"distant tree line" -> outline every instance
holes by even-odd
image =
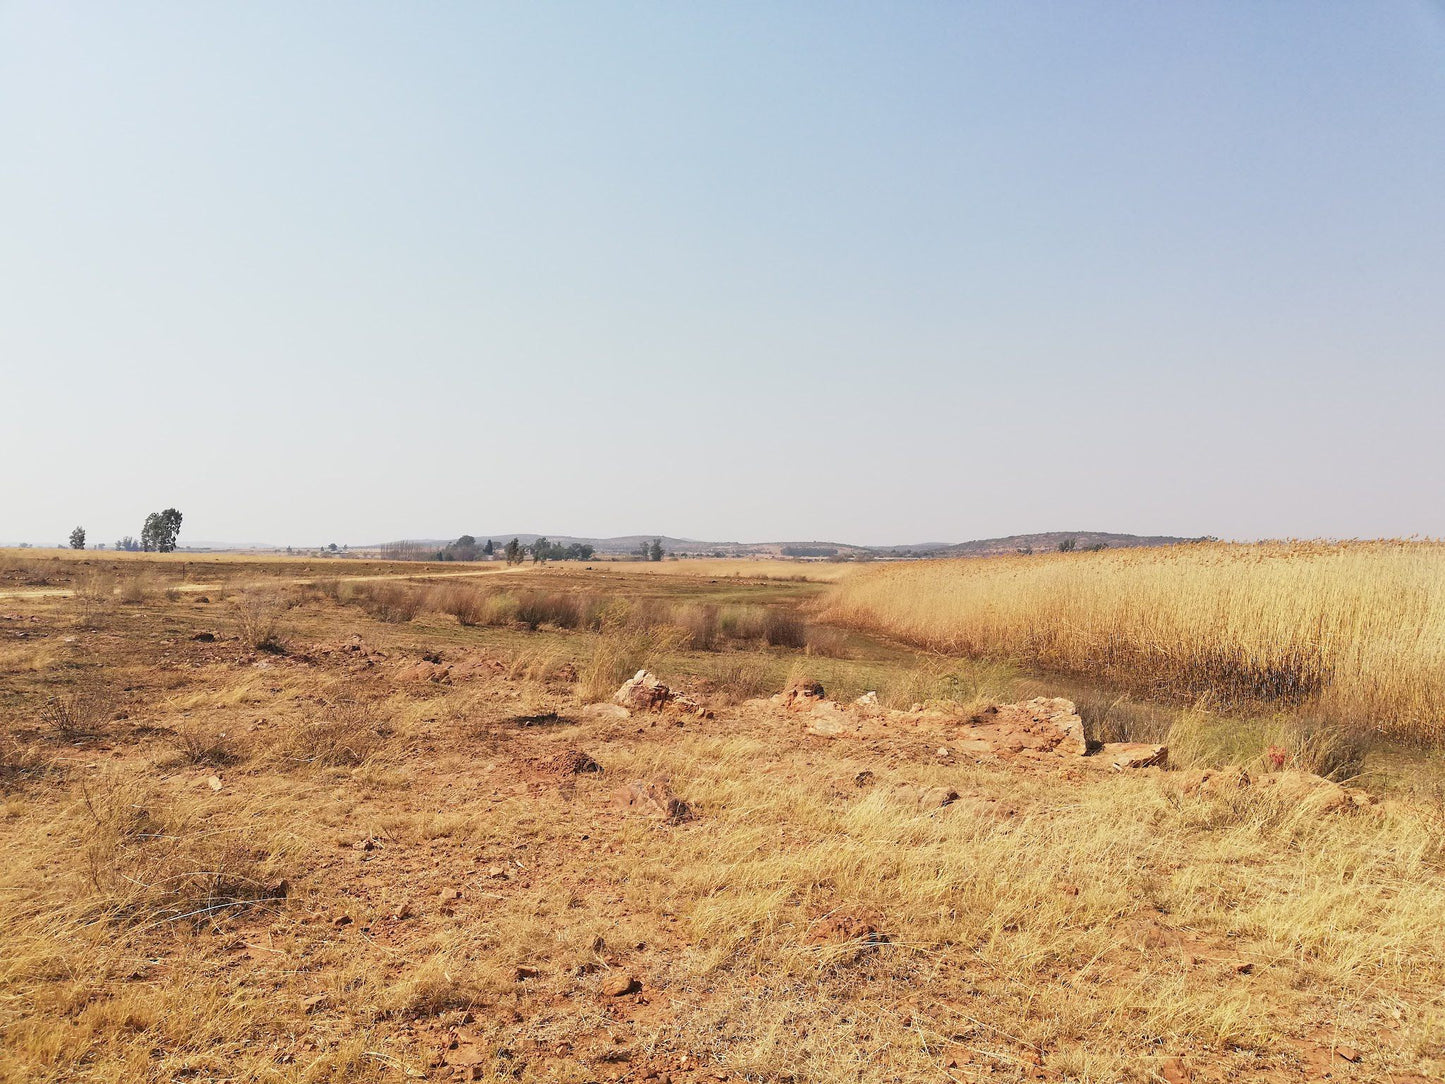
[[[126,535],[116,542],[114,548],[119,551],[142,551],[167,553],[175,551],[183,517],[181,512],[173,507],[160,512],[154,512],[146,517],[139,540],[132,536]],[[70,533],[67,544],[73,550],[85,550],[87,545],[87,532],[83,526],[77,526]],[[103,543],[98,547],[104,549]]]
[[[573,543],[567,544],[550,542],[546,537],[540,537],[528,548],[535,563],[544,563],[550,560],[591,560],[596,550],[592,545],[583,543]]]
[[[837,548],[810,546],[784,546],[781,551],[784,556],[793,557],[830,557],[837,556],[838,552]]]

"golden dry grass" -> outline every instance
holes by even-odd
[[[938,739],[820,740],[798,721],[733,694],[776,692],[791,676],[816,675],[842,700],[873,688],[892,705],[947,699],[966,707],[1010,693],[1017,671],[893,649],[834,659],[748,638],[725,650],[692,650],[685,641],[711,603],[702,583],[665,595],[679,623],[633,620],[653,576],[620,581],[601,628],[459,623],[450,591],[403,623],[315,591],[291,592],[292,573],[279,568],[247,589],[263,600],[288,595],[282,653],[254,650],[253,626],[230,603],[154,594],[131,606],[112,598],[95,628],[74,624],[84,598],[24,600],[0,630],[25,632],[0,657],[0,1080],[124,1084],[215,1079],[278,1082],[450,1080],[459,1061],[484,1079],[521,1081],[672,1080],[854,1084],[902,1080],[1154,1082],[1167,1058],[1180,1057],[1200,1081],[1234,1079],[1436,1079],[1445,1068],[1445,947],[1437,933],[1445,898],[1445,801],[1399,799],[1331,816],[1261,787],[1185,793],[1167,773],[1077,776],[938,759]],[[618,717],[584,707],[639,664],[708,694],[714,718]],[[610,790],[627,780],[665,778],[692,807],[691,819],[670,825],[611,808]],[[63,734],[41,724],[47,699],[91,684],[110,691],[110,710]],[[964,798],[932,812],[898,799],[897,783],[954,787]],[[544,767],[572,748],[588,752],[604,771],[561,779]],[[449,682],[401,677],[429,656],[457,666]],[[811,597],[798,584],[757,587],[772,609]],[[603,984],[620,971],[641,983],[637,996],[607,997]],[[1364,1052],[1353,1068],[1332,1053],[1337,1045]],[[576,582],[548,576],[549,594]]]
[[[764,579],[807,582],[837,582],[848,576],[857,566],[852,564],[790,559],[726,558],[695,559],[601,564],[597,567],[633,574],[706,578]]]
[[[1318,710],[1337,722],[1367,726],[1401,738],[1437,741],[1445,737],[1445,545],[1407,542],[1363,542],[1342,544],[1191,545],[1174,548],[895,564],[867,569],[839,584],[831,598],[830,618],[941,650],[980,657],[1012,657],[1036,665],[1115,680],[1145,691],[1202,695],[1224,706],[1259,701]]]

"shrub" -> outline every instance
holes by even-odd
[[[110,689],[98,680],[86,679],[70,689],[51,695],[40,709],[42,724],[54,740],[69,742],[97,736],[105,730],[105,723],[111,712],[114,699]]]
[[[120,603],[128,605],[137,605],[145,603],[153,596],[153,585],[149,572],[139,571],[121,579],[119,585],[118,596]]]
[[[423,594],[414,587],[393,583],[363,585],[357,589],[355,597],[367,612],[383,622],[400,624],[410,622],[422,611]]]
[[[687,646],[695,650],[715,650],[719,640],[719,624],[717,607],[703,604],[695,604],[679,607],[672,615],[672,622],[687,634]]]
[[[316,716],[293,726],[281,735],[274,748],[276,757],[294,766],[342,767],[354,768],[363,766],[385,746],[396,732],[372,704],[354,699],[336,699],[325,702]]]
[[[243,591],[231,599],[230,604],[240,640],[254,650],[281,654],[285,652],[285,645],[280,630],[281,617],[290,606],[278,596],[254,591]]]
[[[84,806],[89,823],[83,840],[83,855],[93,896],[89,908],[118,923],[152,925],[187,922],[198,925],[235,909],[282,902],[288,886],[267,876],[264,859],[231,837],[208,830],[201,816],[173,805],[137,784],[124,784],[105,777],[84,789]]]
[[[843,630],[831,627],[808,625],[805,631],[805,649],[808,655],[835,658],[848,658],[847,644],[847,633]]]
[[[807,642],[804,621],[793,613],[782,609],[770,608],[767,612],[763,622],[763,638],[769,646],[793,648],[803,648]]]
[[[718,626],[720,634],[732,640],[745,641],[763,640],[767,611],[761,607],[751,606],[729,605],[721,608],[718,613]]]
[[[436,587],[428,597],[427,608],[437,612],[449,614],[457,618],[459,624],[469,627],[481,624],[486,610],[486,595],[478,589],[467,585],[450,584]]]
[[[576,628],[580,624],[582,612],[578,597],[572,594],[560,593],[523,592],[518,598],[516,618],[533,631],[544,624],[549,624],[561,628]]]
[[[226,767],[239,763],[243,758],[234,740],[224,733],[197,726],[188,726],[175,730],[168,738],[168,742],[175,750],[174,764],[219,767]]]
[[[112,577],[103,572],[96,570],[86,572],[79,577],[74,586],[74,599],[76,606],[76,621],[85,626],[92,626],[104,611],[114,594],[114,583]]]

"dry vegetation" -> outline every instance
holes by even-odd
[[[1397,738],[1436,742],[1445,737],[1445,547],[1432,543],[1373,542],[1341,544],[1197,545],[1171,548],[918,563],[871,568],[845,580],[834,597],[830,617],[949,653],[1010,658],[1053,669],[1111,679],[1145,694],[1181,694],[1225,706],[1271,704],[1316,712],[1334,724],[1380,731]]]
[[[788,1081],[942,1081],[1357,1080],[1417,1084],[1445,1073],[1445,947],[1437,927],[1445,906],[1445,791],[1431,757],[1346,745],[1335,727],[1301,712],[1224,713],[1220,704],[1177,707],[1032,677],[1007,661],[966,661],[901,647],[819,621],[828,591],[838,591],[859,622],[876,583],[905,588],[925,565],[866,572],[838,587],[806,581],[559,567],[444,579],[433,570],[249,561],[186,569],[174,561],[24,566],[0,559],[5,585],[70,592],[0,599],[0,1079],[32,1082],[529,1080]],[[1263,786],[1182,790],[1178,773],[1083,774],[938,755],[935,734],[833,742],[752,701],[806,674],[844,701],[872,689],[885,705],[952,704],[960,711],[1043,692],[1074,695],[1098,737],[1168,737],[1180,763],[1269,770],[1346,764],[1386,801],[1332,815]],[[643,665],[698,692],[713,716],[623,716],[586,707]],[[608,797],[622,783],[666,777],[691,810],[672,824],[614,808]],[[931,811],[897,800],[896,783],[953,787],[962,800]]]

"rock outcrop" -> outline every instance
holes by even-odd
[[[697,715],[706,714],[703,707],[693,696],[673,690],[646,670],[639,671],[619,688],[613,698],[613,703],[631,711],[648,712],[660,712],[670,708]]]

